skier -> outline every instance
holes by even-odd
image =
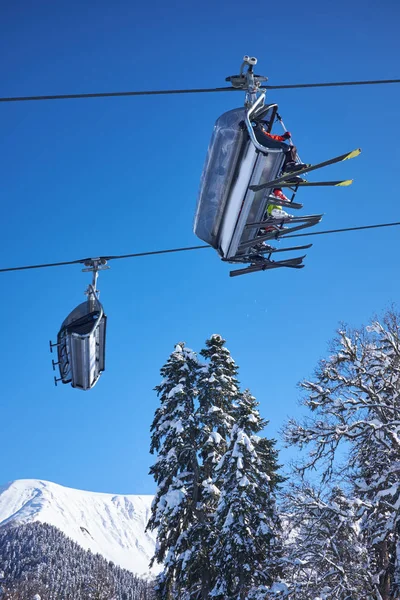
[[[290,141],[285,152],[285,160],[282,169],[282,173],[291,173],[306,167],[309,165],[297,162],[297,148]],[[275,142],[284,142],[291,139],[291,134],[288,130],[282,135],[272,134],[267,131],[263,123],[259,123],[256,127],[256,137],[261,144],[268,146],[265,139],[266,138]]]
[[[285,152],[285,158],[282,169],[282,174],[290,173],[294,173],[298,170],[304,168],[309,165],[297,162],[297,148],[290,141]],[[256,125],[257,140],[265,146],[269,145],[265,138],[273,142],[284,142],[291,139],[291,134],[288,130],[282,135],[272,134],[267,131],[263,123],[262,122]],[[269,205],[267,211],[265,218],[277,219],[290,218],[292,215],[283,210],[279,204],[274,205]],[[290,202],[290,199],[284,195],[281,188],[273,188],[272,195],[278,199],[286,202]],[[291,179],[287,182],[296,183],[301,179],[295,177]]]

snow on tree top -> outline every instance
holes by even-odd
[[[237,431],[237,435],[234,452],[235,452],[236,448],[237,445],[241,445],[245,446],[248,452],[253,453],[254,451],[254,447],[248,435],[241,429],[235,424],[232,433],[234,436]],[[241,452],[238,449],[237,452]],[[232,455],[235,456],[235,454]]]
[[[379,322],[375,321],[371,324],[372,325],[366,326],[366,331],[372,333],[381,333],[383,329],[381,324]]]
[[[219,495],[219,490],[213,483],[211,479],[211,478],[208,479],[202,482],[202,485],[203,487],[209,494],[214,495]]]
[[[223,440],[222,436],[218,433],[218,432],[215,431],[211,432],[207,441],[209,442],[213,442],[219,445]]]
[[[183,384],[180,383],[171,389],[167,396],[168,399],[179,393],[183,393],[184,389],[184,388]]]
[[[183,488],[179,489],[171,489],[164,495],[160,498],[159,502],[162,509],[168,509],[173,513],[180,505],[184,500],[186,496],[186,490]]]
[[[222,409],[214,405],[212,406],[208,409],[208,413],[221,412],[223,412]]]

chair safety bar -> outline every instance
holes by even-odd
[[[267,148],[258,142],[255,136],[254,130],[251,124],[251,118],[265,98],[265,91],[263,91],[257,100],[250,108],[247,112],[245,120],[247,129],[250,137],[251,141],[257,150],[266,155],[270,153],[282,153],[282,149],[275,149]]]

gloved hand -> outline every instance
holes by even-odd
[[[291,138],[291,133],[288,131],[286,131],[283,135],[282,137],[286,140],[290,138]]]

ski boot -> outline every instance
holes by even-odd
[[[281,200],[285,202],[290,202],[290,199],[284,195],[281,189],[282,188],[275,188],[272,193],[272,194],[277,200]]]
[[[284,219],[292,219],[293,215],[290,214],[285,211],[280,207],[276,206],[274,206],[268,215],[268,220],[271,220],[272,222],[276,221],[280,221]]]
[[[299,170],[304,169],[311,166],[311,164],[301,163],[297,163],[293,161],[286,163],[286,165],[284,165],[284,174],[291,173],[293,173]]]

